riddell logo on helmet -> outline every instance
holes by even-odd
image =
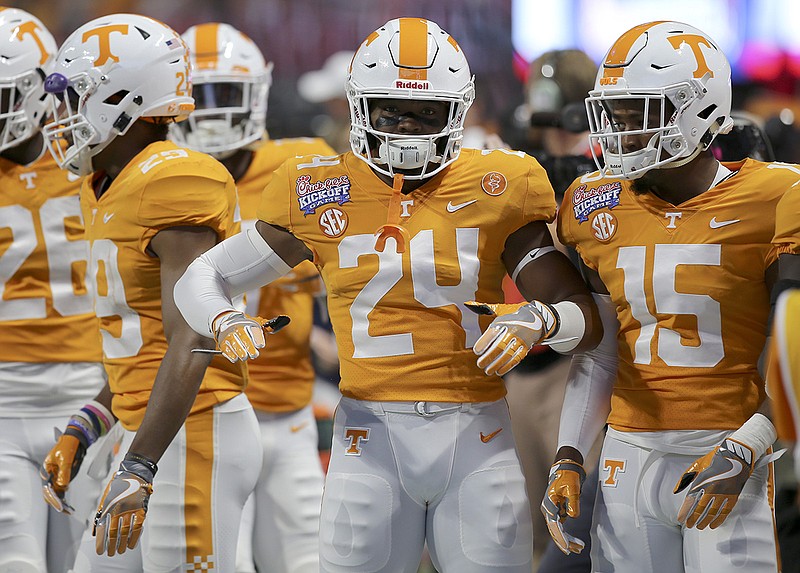
[[[395,88],[411,89],[415,89],[428,90],[430,85],[429,82],[410,81],[395,80]]]

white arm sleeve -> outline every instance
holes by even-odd
[[[610,410],[610,401],[617,373],[618,355],[617,338],[619,326],[614,305],[608,295],[592,294],[598,308],[604,330],[603,338],[596,348],[586,353],[573,356],[561,414],[558,441],[559,446],[571,446],[578,450],[585,458],[606,423]]]
[[[238,311],[232,300],[249,290],[258,288],[287,274],[292,269],[270,247],[256,229],[248,229],[221,242],[193,261],[176,284],[173,292],[176,305],[191,328],[203,336],[213,337],[211,326],[213,320],[223,312]]]

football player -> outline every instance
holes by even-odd
[[[246,392],[258,418],[263,449],[263,465],[252,501],[254,514],[246,519],[240,533],[237,571],[272,571],[313,572],[319,569],[319,515],[324,476],[318,451],[317,427],[311,404],[315,374],[312,366],[310,340],[316,296],[321,294],[319,273],[310,261],[303,261],[286,276],[262,288],[247,292],[247,313],[254,315],[278,314],[291,316],[292,325],[255,359],[248,363],[249,381]],[[193,72],[193,92],[196,107],[187,121],[171,125],[172,138],[178,143],[213,155],[227,167],[236,181],[244,229],[254,229],[259,199],[275,169],[288,158],[304,155],[332,156],[336,153],[321,139],[268,139],[265,128],[272,64],[267,64],[255,43],[240,31],[225,23],[206,23],[188,29],[182,36],[189,48]]]
[[[756,366],[766,340],[772,271],[778,254],[772,243],[776,204],[800,174],[798,166],[755,161],[719,162],[709,147],[716,136],[732,127],[730,66],[716,43],[702,31],[678,22],[651,22],[634,27],[618,39],[607,53],[587,102],[593,143],[599,148],[598,171],[575,181],[567,192],[558,218],[560,239],[578,250],[604,319],[605,336],[595,351],[574,359],[561,418],[559,446],[542,509],[554,540],[564,552],[580,552],[583,542],[564,533],[562,521],[579,513],[577,500],[584,475],[581,460],[607,420],[609,426],[600,460],[600,474],[592,530],[592,567],[594,571],[637,572],[674,571],[707,572],[738,569],[775,572],[777,549],[773,525],[771,448],[776,429],[759,410],[765,398],[764,382]]]
[[[517,364],[532,345],[543,340],[566,352],[591,348],[600,338],[592,298],[568,258],[555,251],[546,225],[555,215],[554,193],[540,164],[524,153],[506,150],[481,151],[461,148],[464,120],[475,93],[467,59],[457,42],[433,22],[413,17],[390,20],[367,37],[354,56],[346,88],[351,110],[351,151],[335,157],[309,156],[287,160],[274,174],[262,197],[255,229],[225,241],[196,260],[176,286],[176,304],[195,330],[215,339],[231,360],[254,358],[263,342],[256,320],[236,311],[228,297],[282,277],[303,260],[313,260],[321,271],[340,357],[342,398],[335,414],[333,449],[323,497],[320,530],[321,571],[416,571],[426,540],[436,569],[466,572],[530,572],[532,549],[531,518],[500,376]],[[474,305],[478,311],[501,316],[479,316],[466,308],[466,301],[502,301],[501,281],[510,272],[523,294],[535,300],[508,313],[499,305]]]
[[[188,49],[178,34],[162,23],[141,15],[115,14],[95,19],[74,31],[59,50],[54,71],[46,78],[45,89],[59,99],[56,115],[44,128],[50,150],[60,165],[84,177],[80,198],[91,250],[91,278],[96,281],[96,309],[102,332],[104,359],[113,398],[108,406],[125,429],[117,470],[111,476],[93,522],[94,544],[88,536],[76,561],[75,571],[233,570],[237,535],[243,505],[255,484],[261,464],[257,422],[243,391],[246,379],[240,366],[192,349],[208,350],[214,345],[191,330],[176,309],[172,297],[173,285],[194,257],[240,229],[234,181],[225,168],[213,158],[166,141],[169,124],[184,118],[193,110]],[[152,516],[142,528],[148,510]]]
[[[84,241],[77,180],[60,169],[46,151],[40,127],[48,109],[43,80],[52,67],[58,45],[38,17],[16,8],[0,8],[0,40],[3,46],[0,67],[0,267],[2,295],[0,299],[0,492],[0,571],[63,572],[71,566],[81,536],[101,491],[102,482],[87,478],[85,470],[73,474],[80,464],[67,466],[66,479],[76,478],[69,502],[55,496],[54,506],[77,519],[61,515],[42,502],[40,480],[37,470],[53,444],[53,426],[64,429],[64,421],[75,411],[105,419],[102,406],[88,404],[104,385],[98,324],[92,310],[91,288],[87,284],[88,244]],[[75,424],[71,424],[63,441],[78,449]],[[101,426],[94,435],[104,433],[108,426]]]

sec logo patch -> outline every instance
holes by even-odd
[[[506,190],[508,183],[506,178],[502,173],[496,172],[489,172],[482,177],[481,186],[484,192],[491,196],[499,196]]]
[[[325,235],[329,237],[334,238],[341,236],[346,230],[349,222],[347,214],[342,210],[335,207],[332,207],[325,210],[320,214],[319,221],[320,228]]]
[[[606,212],[600,212],[593,217],[591,225],[592,227],[594,236],[601,242],[608,242],[614,235],[618,226],[616,219],[612,213]]]

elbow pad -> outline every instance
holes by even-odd
[[[238,310],[232,300],[248,291],[258,288],[287,274],[291,269],[264,240],[256,229],[248,229],[220,243],[193,261],[176,284],[174,290],[175,303],[189,326],[199,334],[213,338],[211,327],[213,320],[223,313]]]

